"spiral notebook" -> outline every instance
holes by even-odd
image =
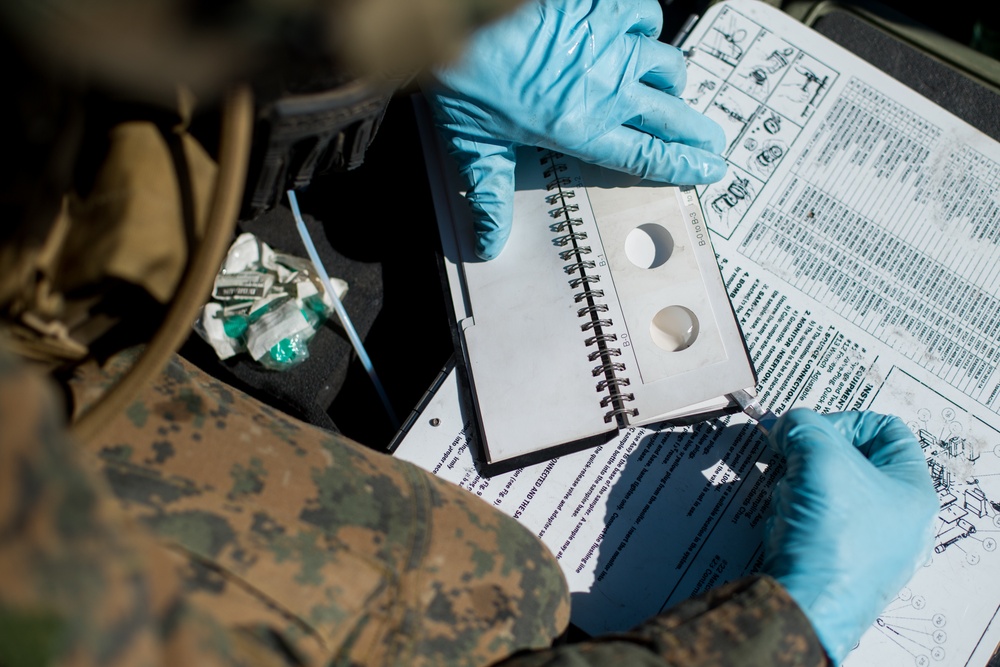
[[[484,469],[496,471],[511,469],[604,442],[625,427],[662,422],[689,423],[738,409],[727,394],[743,389],[755,395],[756,375],[724,285],[695,190],[652,183],[589,165],[549,150],[522,148],[517,157],[513,228],[505,248],[496,260],[482,261],[475,257],[468,207],[459,190],[456,172],[435,135],[424,122],[424,145],[441,236],[445,270],[455,315],[455,330],[475,411]]]

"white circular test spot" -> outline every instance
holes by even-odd
[[[658,347],[668,352],[681,351],[691,346],[697,338],[699,331],[698,319],[692,311],[685,307],[677,305],[673,305],[664,308],[657,312],[650,324],[650,334],[653,341]]]
[[[672,253],[674,246],[673,238],[668,230],[660,224],[654,223],[645,223],[631,230],[626,237],[624,246],[626,257],[636,266],[643,269],[657,268],[667,261]]]

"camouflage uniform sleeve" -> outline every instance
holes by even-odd
[[[742,579],[717,588],[680,604],[625,633],[602,636],[584,642],[559,646],[547,651],[520,654],[502,663],[506,667],[602,666],[627,664],[632,666],[721,667],[735,665],[750,667],[822,667],[830,664],[808,620],[784,589],[772,578],[761,576]]]
[[[175,356],[126,409],[92,438],[78,444],[84,461],[104,477],[122,512],[151,533],[175,559],[188,601],[226,627],[245,629],[275,643],[308,667],[334,664],[473,667],[490,664],[522,649],[547,647],[569,621],[570,596],[557,560],[533,533],[480,498],[413,465],[286,416]],[[83,369],[70,387],[75,398],[85,403],[95,390],[112,383],[131,362],[124,352],[99,368]]]
[[[228,665],[274,665],[279,663],[250,636],[226,630],[185,603],[174,566],[151,538],[122,516],[104,486],[84,468],[65,432],[65,422],[46,378],[0,352],[0,664],[13,667],[33,665],[165,665],[169,664]]]

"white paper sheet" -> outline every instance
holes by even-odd
[[[725,280],[760,376],[761,402],[779,413],[796,405],[824,411],[867,409],[901,415],[921,441],[942,503],[935,553],[862,639],[847,665],[983,665],[1000,639],[997,617],[1000,601],[1000,313],[1000,145],[778,11],[750,0],[733,0],[711,8],[683,45],[693,49],[685,98],[726,128],[730,171],[725,180],[699,190]],[[573,591],[573,621],[590,633],[627,628],[675,602],[760,567],[763,518],[781,465],[742,416],[682,429],[633,429],[609,445],[489,479],[479,478],[466,444],[469,425],[459,409],[458,384],[452,374],[397,453],[470,489],[538,534],[559,558]],[[432,415],[449,415],[429,427]]]

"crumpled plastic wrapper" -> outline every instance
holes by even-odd
[[[243,233],[234,241],[215,281],[211,299],[204,307],[194,326],[196,332],[211,345],[220,359],[224,360],[244,353],[268,368],[282,370],[294,367],[308,358],[308,343],[334,310],[333,301],[326,292],[313,265],[309,260],[275,251],[252,234]],[[339,299],[343,299],[348,287],[345,281],[331,277],[331,283]]]

